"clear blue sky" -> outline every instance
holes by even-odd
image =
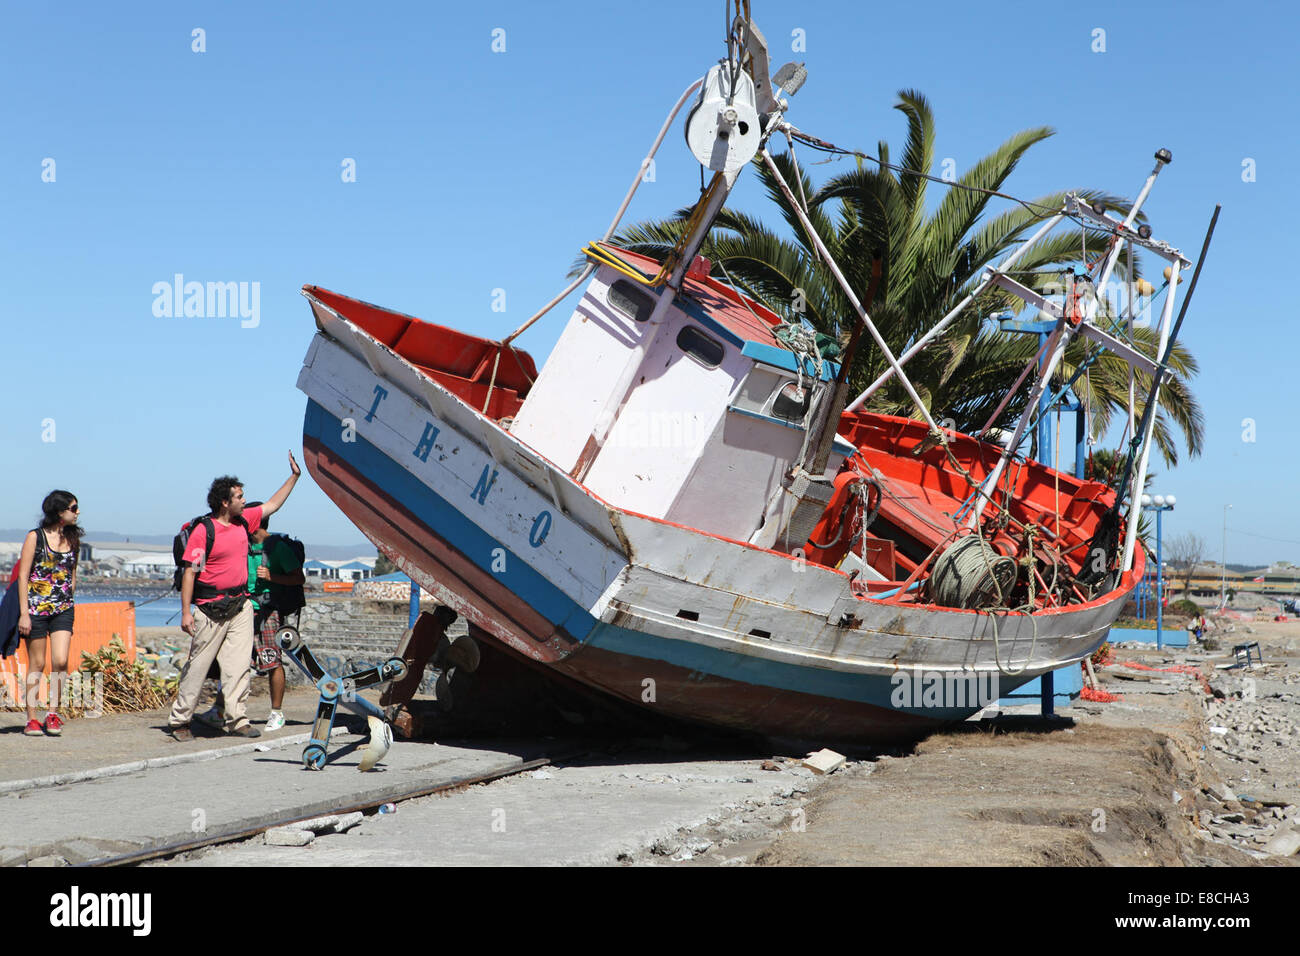
[[[300,449],[304,399],[293,383],[314,328],[299,287],[310,282],[481,334],[504,335],[559,289],[577,249],[602,231],[669,107],[721,54],[722,2],[663,2],[647,12],[603,1],[559,4],[291,3],[3,3],[0,41],[0,307],[3,317],[0,381],[6,382],[0,527],[29,527],[47,490],[64,486],[78,494],[90,529],[167,534],[200,509],[211,477],[233,471],[246,481],[249,498],[266,498],[286,475],[285,450]],[[963,169],[1017,129],[1050,124],[1058,135],[1032,150],[1008,185],[1022,197],[1080,185],[1134,195],[1161,145],[1175,155],[1146,209],[1157,232],[1194,258],[1214,203],[1224,203],[1215,245],[1182,338],[1202,364],[1193,386],[1206,411],[1206,455],[1160,472],[1151,489],[1180,496],[1165,532],[1199,531],[1218,557],[1223,505],[1230,502],[1229,561],[1300,560],[1300,524],[1291,505],[1299,435],[1288,387],[1300,377],[1291,333],[1296,213],[1296,12],[1279,3],[931,4],[922,8],[829,1],[799,6],[753,0],[776,61],[806,60],[810,79],[792,102],[791,121],[825,139],[870,151],[884,137],[900,152],[905,120],[892,107],[900,88],[923,90],[937,111],[937,153]],[[178,273],[190,280],[260,283],[260,325],[242,329],[238,318],[156,318],[153,285]],[[693,199],[699,175],[677,127],[661,149],[655,182],[643,186],[626,221],[664,215]],[[306,478],[279,522],[311,542],[346,544],[364,539]],[[549,351],[568,313],[560,309],[520,341],[541,360]],[[751,174],[731,203],[766,215]],[[356,160],[356,183],[340,181],[344,159]],[[493,289],[506,290],[506,312],[491,311]],[[1243,159],[1256,160],[1256,182],[1242,182]],[[206,53],[192,52],[194,28],[205,30]],[[505,30],[505,53],[492,52],[493,29]],[[1105,29],[1106,52],[1092,52],[1095,28]],[[1242,441],[1244,418],[1255,420],[1256,441]],[[55,182],[41,181],[46,158],[54,160]],[[807,50],[789,50],[798,29]],[[839,167],[813,167],[817,180]]]

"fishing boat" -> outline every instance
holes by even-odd
[[[1167,153],[1124,219],[1072,197],[904,354],[895,357],[824,247],[819,251],[858,312],[839,363],[822,352],[809,328],[783,318],[722,280],[697,251],[738,177],[755,158],[780,175],[765,148],[771,134],[793,130],[785,116],[804,69],[792,63],[770,75],[765,41],[745,8],[737,11],[727,57],[684,92],[661,129],[604,239],[588,246],[584,273],[510,337],[496,341],[310,285],[303,287],[317,326],[297,382],[306,395],[303,457],[316,482],[384,554],[499,652],[592,694],[702,725],[852,744],[898,743],[965,717],[1032,679],[1080,661],[1098,648],[1145,569],[1131,510],[1108,485],[1062,473],[1022,454],[1022,440],[1071,338],[1083,334],[1151,375],[1146,408],[1154,407],[1168,354],[1178,273],[1191,262],[1134,222]],[[1026,414],[999,440],[955,432],[935,422],[906,377],[905,362],[940,337],[961,309],[994,283],[1013,291],[1056,323],[1027,379]],[[658,262],[609,242],[645,168],[687,102],[686,144],[710,175],[673,254]],[[1152,357],[1096,323],[1097,298],[1125,246],[1140,246],[1168,260],[1174,277],[1161,316],[1160,352]],[[1022,252],[1064,220],[1084,221],[1114,237],[1103,263],[1057,301],[1019,284],[1011,273]],[[544,365],[513,344],[514,338],[581,286],[581,295]],[[851,402],[845,372],[857,348],[875,346],[888,360],[889,372]],[[916,418],[869,413],[864,403],[892,375],[916,398]],[[1147,413],[1136,423],[1123,488],[1143,487],[1154,419]]]

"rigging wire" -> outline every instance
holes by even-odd
[[[958,189],[1007,200],[1018,204],[1038,216],[1061,214],[1086,229],[1089,225],[1089,221],[1056,207],[1051,207],[1000,191],[947,180],[903,165],[891,163],[861,151],[842,148],[801,131],[787,123],[788,133],[810,147],[818,151],[835,155],[851,156],[871,162],[894,171],[916,176],[952,189]],[[1118,231],[1112,228],[1109,232],[1118,235]]]
[[[1277,542],[1300,545],[1300,540],[1289,539],[1259,534],[1229,527],[1225,530],[1248,536]]]

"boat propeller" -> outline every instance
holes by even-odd
[[[393,737],[383,711],[357,693],[361,689],[400,680],[407,675],[407,664],[400,658],[391,658],[378,665],[370,666],[346,675],[337,675],[327,672],[303,640],[297,626],[285,625],[276,632],[275,641],[294,663],[318,687],[320,697],[309,740],[302,753],[302,762],[306,769],[319,770],[324,768],[330,736],[339,705],[368,718],[370,738],[359,767],[363,771],[372,770],[391,748]]]

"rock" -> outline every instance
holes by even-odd
[[[650,848],[650,853],[657,856],[666,856],[673,857],[682,851],[682,846],[676,839],[668,838],[662,838],[655,841]]]
[[[295,829],[309,831],[318,835],[329,833],[341,833],[361,823],[365,815],[358,810],[350,813],[339,815],[328,815],[297,822],[286,826],[282,829]]]
[[[768,759],[763,761],[760,768],[765,771],[779,771],[783,768],[773,760]]]
[[[310,830],[293,827],[278,827],[270,829],[265,832],[265,845],[298,847],[307,845],[315,839],[315,833]]]
[[[30,867],[61,867],[69,865],[67,860],[60,856],[48,855],[29,860],[27,864]]]
[[[21,849],[8,847],[0,848],[0,867],[21,866],[26,864],[28,859],[26,851]]]
[[[812,753],[803,761],[802,765],[818,774],[826,775],[834,772],[845,764],[846,759],[843,755],[828,749],[824,749]]]
[[[1204,791],[1216,797],[1221,802],[1225,804],[1236,802],[1238,798],[1236,794],[1224,783],[1215,783],[1207,786]]]
[[[337,833],[342,833],[353,827],[362,823],[364,816],[363,812],[357,811],[340,815],[333,829]]]
[[[312,831],[314,833],[333,829],[340,818],[336,815],[328,815],[292,823],[281,829],[295,829]]]
[[[1300,850],[1300,831],[1291,829],[1278,834],[1266,843],[1263,848],[1264,852],[1274,856],[1288,857],[1296,855]]]

